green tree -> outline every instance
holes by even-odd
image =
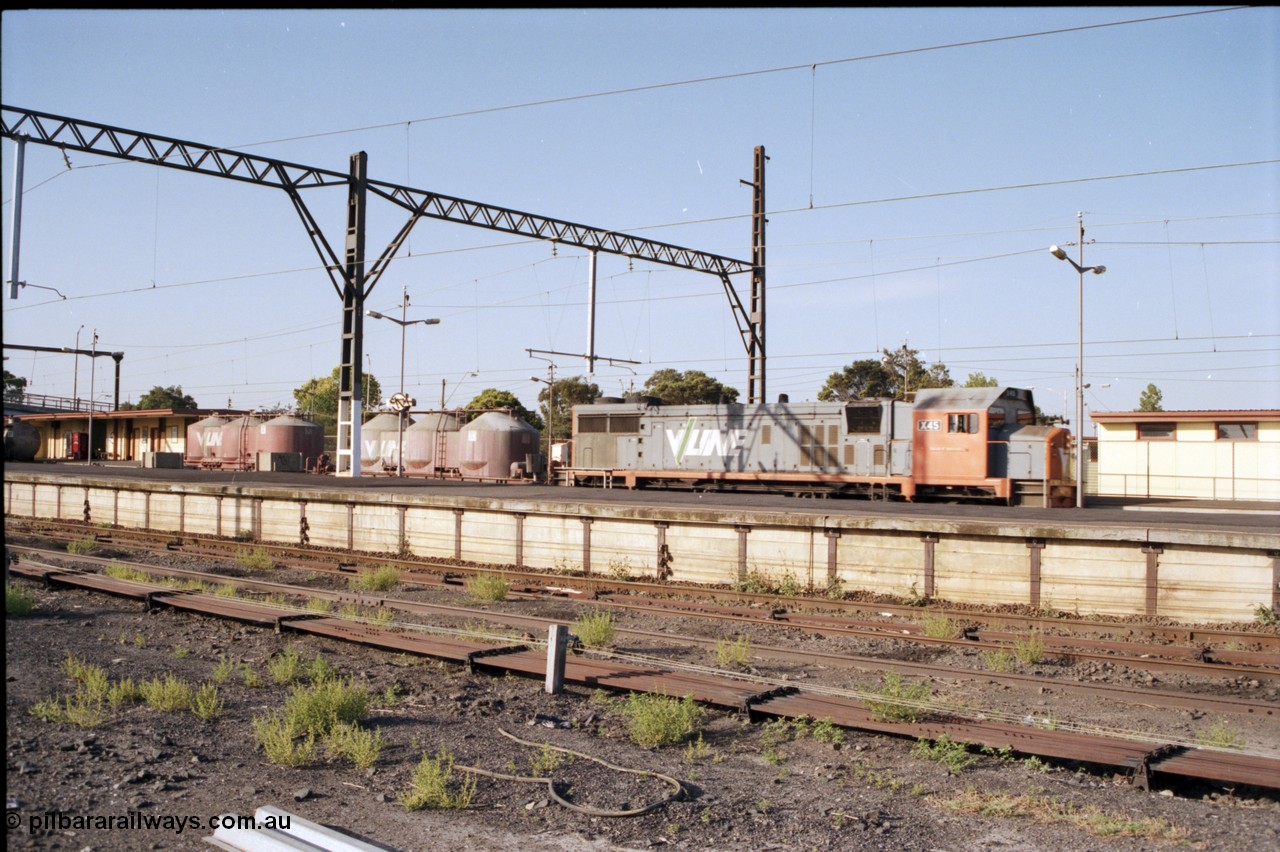
[[[892,374],[894,381],[891,395],[897,398],[905,397],[909,393],[928,388],[952,387],[954,383],[945,364],[940,362],[929,366],[919,358],[919,351],[910,348],[904,343],[898,350],[882,350],[882,360],[886,369]]]
[[[194,398],[182,392],[181,385],[167,387],[155,386],[142,397],[136,405],[137,409],[142,410],[171,409],[194,409],[199,407]]]
[[[572,422],[571,416],[572,408],[576,405],[590,404],[601,395],[597,384],[587,382],[583,377],[573,377],[555,381],[553,386],[542,385],[538,398],[540,409],[545,423],[550,430],[552,441],[564,441],[570,437]],[[548,403],[554,396],[554,410],[548,410]]]
[[[1138,411],[1143,411],[1156,412],[1163,411],[1162,402],[1163,395],[1161,390],[1153,383],[1149,383],[1145,390],[1140,395]]]
[[[863,359],[852,363],[841,370],[830,375],[816,397],[821,401],[846,401],[858,399],[892,396],[893,378],[882,362],[872,359]]]
[[[903,398],[908,394],[925,388],[952,387],[954,383],[945,364],[939,363],[929,365],[920,360],[918,350],[909,349],[905,344],[897,350],[883,350],[881,360],[867,359],[857,361],[829,376],[818,397],[822,401],[884,397]]]
[[[292,392],[301,414],[324,428],[327,434],[336,429],[339,394],[340,367],[334,369],[329,376],[310,379]],[[382,390],[377,378],[366,372],[361,375],[363,388],[362,405],[366,412],[382,404]]]
[[[28,380],[11,373],[7,370],[3,370],[3,398],[7,401],[20,401],[25,395]]]
[[[542,419],[537,413],[529,411],[515,395],[508,391],[499,390],[494,388],[487,388],[465,405],[466,410],[479,410],[510,409],[513,416],[523,420],[531,426],[541,431],[546,427]]]
[[[724,403],[735,403],[740,392],[735,388],[729,387],[700,371],[692,370],[682,372],[672,369],[661,369],[652,374],[645,382],[644,389],[646,394],[657,397],[666,405],[682,405]]]
[[[987,378],[984,373],[980,372],[970,373],[963,387],[970,388],[999,387],[998,380],[994,377]]]

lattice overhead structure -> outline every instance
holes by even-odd
[[[419,219],[430,218],[524,236],[718,276],[722,281],[749,357],[750,401],[760,401],[764,390],[763,148],[757,149],[755,214],[753,218],[753,263],[612,231],[369,179],[365,152],[352,154],[349,171],[344,173],[173,138],[9,106],[0,106],[0,135],[15,139],[19,145],[29,142],[283,189],[289,196],[343,304],[342,347],[339,388],[337,474],[358,477],[364,302]],[[302,199],[302,190],[346,186],[348,197],[344,252],[338,255]],[[366,203],[370,192],[410,212],[408,219],[375,262],[366,269],[365,252]],[[744,309],[729,276],[751,272],[753,282],[751,311]],[[15,205],[22,190],[15,191]]]

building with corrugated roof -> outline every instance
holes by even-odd
[[[186,454],[187,427],[214,413],[236,416],[246,413],[237,409],[165,409],[109,411],[94,411],[92,417],[93,459],[143,461],[145,454],[166,453]],[[35,460],[87,459],[88,436],[91,414],[87,411],[60,411],[49,413],[20,415],[16,418],[36,427],[40,434],[40,447]]]
[[[1208,499],[1213,500],[1280,500],[1280,410],[1232,410],[1228,411],[1158,411],[1090,412],[1097,429],[1096,493],[1099,497]]]

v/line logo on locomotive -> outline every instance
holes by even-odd
[[[745,445],[747,434],[745,430],[694,429],[695,417],[690,417],[682,430],[664,430],[669,445],[677,464],[682,464],[686,456],[696,457],[725,456],[738,451]]]

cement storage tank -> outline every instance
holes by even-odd
[[[459,434],[459,467],[463,476],[469,478],[513,479],[513,469],[518,477],[523,475],[520,471],[527,471],[526,463],[538,453],[541,439],[540,432],[525,422],[506,413],[493,411],[485,413],[463,427]]]
[[[385,412],[372,418],[361,426],[360,451],[361,473],[385,473],[389,469],[394,470],[397,463],[400,421],[397,413]],[[403,427],[407,430],[414,422],[411,417],[405,415]]]
[[[5,461],[25,462],[33,461],[40,449],[40,435],[37,428],[27,423],[17,420],[13,420],[4,426],[4,455]]]
[[[447,469],[458,467],[458,439],[461,428],[459,415],[452,412],[439,412],[426,415],[423,419],[404,431],[404,464],[406,472],[419,475],[433,475]]]
[[[256,456],[259,437],[259,428],[262,424],[261,418],[251,415],[247,415],[230,420],[221,427],[217,456],[223,468],[242,469],[253,469],[256,465]]]
[[[219,448],[221,444],[221,429],[228,422],[226,418],[216,415],[212,415],[190,425],[187,429],[185,447],[185,465],[194,467],[201,466],[207,462],[219,462]]]
[[[315,465],[316,460],[323,451],[324,441],[323,427],[311,421],[288,415],[281,415],[261,425],[258,431],[257,454],[265,454],[295,455],[301,458],[301,470],[307,470]]]

